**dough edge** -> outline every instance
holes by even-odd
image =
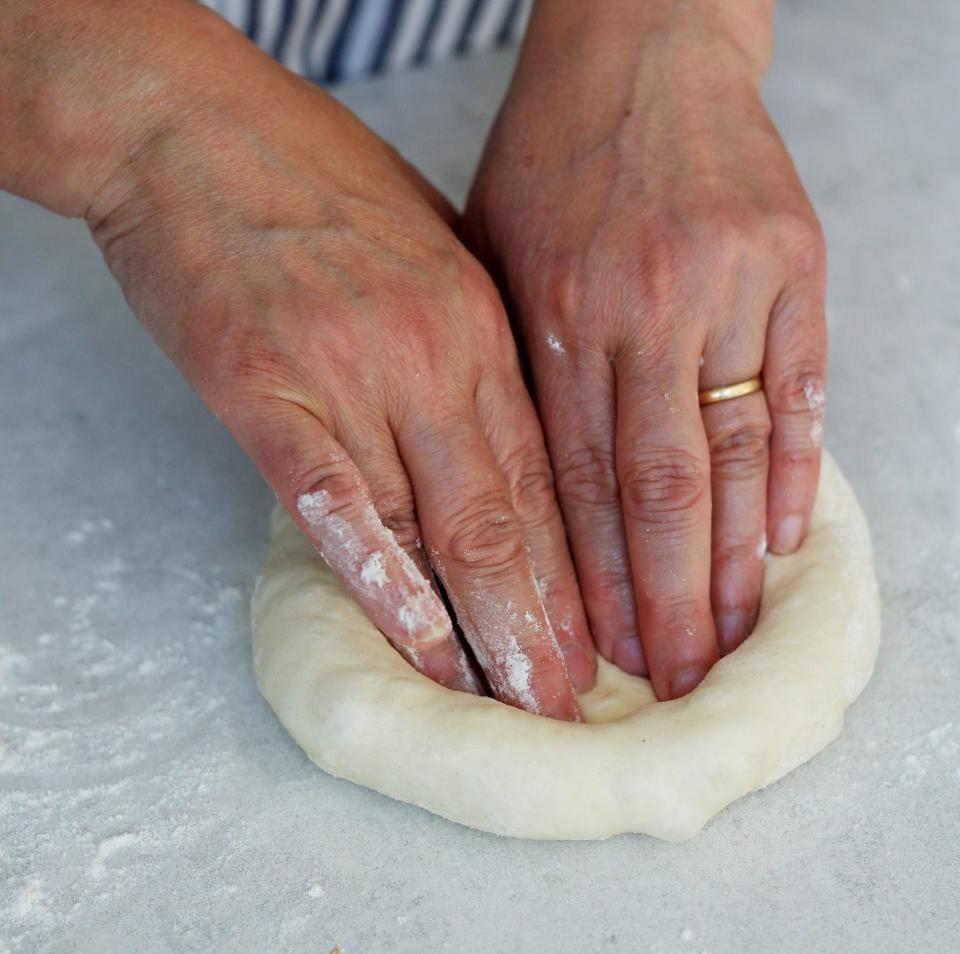
[[[714,667],[699,688],[683,699],[649,705],[614,721],[572,725],[534,716],[492,700],[449,691],[416,672],[394,651],[339,584],[293,522],[278,508],[272,517],[273,543],[251,601],[254,673],[262,695],[309,758],[326,771],[476,829],[513,837],[544,839],[599,839],[636,831],[674,842],[689,839],[730,802],[779,779],[823,749],[841,732],[845,710],[869,681],[879,644],[880,610],[869,532],[864,515],[835,462],[826,453],[809,536],[797,554],[767,558],[763,608],[755,632],[745,644]],[[601,660],[597,688],[583,698],[588,717],[600,706],[593,699],[628,685],[638,700],[649,694],[645,682],[626,676]]]

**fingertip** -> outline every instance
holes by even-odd
[[[567,690],[553,693],[546,699],[541,695],[534,705],[518,705],[516,706],[534,714],[561,721],[572,722],[579,722],[583,721],[582,713],[575,695],[567,683]]]
[[[539,714],[558,720],[576,722],[582,721],[582,715],[571,678],[562,665],[547,678],[541,677],[537,682],[538,688],[536,692],[538,705],[535,711]]]
[[[550,717],[563,721],[577,723],[581,723],[585,721],[582,712],[578,703],[575,700],[571,706],[565,706],[558,712]]]
[[[796,551],[801,543],[804,533],[804,517],[798,513],[791,513],[779,520],[774,527],[769,546],[771,551],[779,555],[787,555]]]
[[[400,644],[396,648],[412,667],[431,680],[452,690],[483,696],[485,692],[483,685],[474,672],[467,654],[452,631],[448,629],[446,636],[439,642],[415,645]]]
[[[614,645],[612,654],[614,664],[628,674],[639,676],[647,676],[647,667],[642,645],[640,638],[634,634],[620,638]]]
[[[665,639],[656,647],[646,646],[646,655],[651,673],[651,681],[658,700],[666,701],[682,697],[695,689],[720,657],[720,653],[711,613],[697,626],[690,625],[678,630],[683,639],[682,649],[679,638]],[[661,631],[663,636],[677,631]],[[668,648],[674,651],[664,658]],[[659,659],[656,653],[657,649],[660,653]]]
[[[721,655],[725,655],[733,651],[747,636],[747,613],[744,609],[734,608],[718,610],[715,615],[715,622],[718,644]]]
[[[569,677],[577,693],[584,693],[593,688],[596,682],[597,665],[595,654],[590,654],[580,644],[572,643],[561,648]]]
[[[683,697],[693,691],[703,680],[710,668],[697,665],[683,668],[674,673],[670,678],[668,699],[675,699]]]
[[[736,607],[716,610],[714,619],[718,645],[721,657],[730,654],[744,642],[753,630],[757,619],[759,607],[750,610]]]
[[[772,554],[785,555],[793,553],[801,546],[806,534],[815,502],[819,480],[820,450],[803,444],[803,438],[789,435],[781,424],[779,432],[775,424],[771,447],[771,466],[768,483],[768,510],[767,527],[769,550]]]
[[[486,695],[486,690],[481,680],[475,672],[465,652],[461,649],[456,672],[448,685],[453,690],[480,696]]]
[[[537,577],[537,590],[543,601],[543,606],[562,654],[569,679],[578,693],[589,691],[596,682],[596,649],[582,604],[576,580],[570,565],[569,579],[561,583],[547,583],[548,577]],[[556,581],[557,573],[552,577]]]

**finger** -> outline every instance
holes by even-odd
[[[393,435],[386,431],[364,441],[352,441],[344,437],[344,448],[356,465],[369,489],[371,502],[381,522],[390,532],[416,566],[423,579],[427,580],[438,599],[442,599],[433,580],[433,573],[426,555],[415,507],[412,488],[399,458]],[[451,678],[437,679],[451,688],[482,694],[484,689],[458,639],[457,647],[448,646],[441,657],[438,651],[429,661],[432,669],[452,673]]]
[[[343,437],[343,447],[362,475],[370,491],[371,501],[381,521],[416,565],[425,579],[432,580],[432,571],[425,553],[410,482],[401,462],[392,433],[382,432],[371,439],[368,434],[363,441]]]
[[[516,375],[504,382],[490,378],[478,389],[476,397],[478,417],[484,434],[510,490],[512,501],[519,519],[539,594],[564,657],[570,679],[578,691],[587,691],[594,685],[596,674],[596,657],[553,488],[553,479],[540,428],[532,403],[520,376]]]
[[[759,611],[763,574],[763,557],[765,553],[766,497],[768,462],[769,416],[763,395],[759,392],[704,408],[703,417],[710,453],[712,523],[711,600],[719,649],[723,655],[736,648],[752,631]],[[722,373],[700,381],[742,380],[750,376],[740,371],[729,377]],[[707,383],[704,387],[720,386]]]
[[[614,434],[615,405],[614,376],[607,354],[552,335],[541,342],[530,342],[540,413],[549,447],[557,493],[593,638],[602,655],[628,673],[646,676],[647,670],[637,626],[636,610],[615,463]]]
[[[462,630],[498,699],[528,711],[566,720],[579,719],[579,710],[563,657],[541,602],[524,544],[522,527],[505,480],[475,420],[466,411],[463,416],[444,421],[428,420],[409,421],[397,436],[401,454],[411,480],[430,559],[446,590]]]
[[[737,399],[703,408],[703,416],[710,452],[712,528],[711,545],[711,600],[719,649],[724,654],[731,652],[752,632],[759,612],[763,575],[763,558],[766,551],[765,527],[768,460],[769,417],[763,395],[758,392]]]
[[[701,408],[710,454],[712,529],[711,601],[720,652],[725,655],[737,647],[751,632],[759,612],[766,541],[766,510],[770,423],[764,394],[758,392]],[[701,363],[699,389],[707,389],[746,380],[758,374],[762,364],[765,333],[770,302],[751,302],[754,313],[765,316],[759,321],[739,320],[720,327],[708,338]]]
[[[697,397],[697,359],[684,360],[668,353],[650,361],[651,355],[627,354],[617,362],[617,468],[642,641],[654,689],[660,700],[682,696],[697,686],[718,656],[710,603],[711,517],[708,449]]]
[[[794,552],[806,534],[818,483],[825,404],[826,340],[823,275],[822,270],[796,287],[785,290],[773,310],[767,336],[764,370],[764,388],[772,423],[768,499],[769,546],[772,551],[783,554]]]
[[[260,407],[234,432],[288,512],[303,530],[359,605],[397,650],[422,673],[451,688],[475,692],[479,690],[463,648],[459,644],[443,604],[417,566],[378,517],[367,486],[351,459],[314,416],[296,405],[278,401]],[[250,426],[255,419],[270,426]]]

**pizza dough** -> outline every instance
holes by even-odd
[[[767,556],[762,612],[755,632],[738,650],[718,663],[694,692],[677,701],[657,702],[647,681],[625,674],[601,659],[597,687],[581,698],[586,724],[570,724],[532,715],[493,700],[450,691],[419,674],[399,656],[344,591],[301,532],[281,511],[274,512],[272,549],[252,602],[254,669],[260,690],[288,731],[316,764],[329,772],[480,830],[517,837],[549,839],[599,839],[623,832],[642,832],[667,840],[689,839],[730,802],[783,776],[824,748],[841,730],[845,708],[858,696],[871,675],[879,638],[879,603],[867,524],[855,498],[832,459],[826,456],[810,533],[800,551],[788,557]]]

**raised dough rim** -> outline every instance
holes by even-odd
[[[738,651],[720,662],[696,691],[681,700],[649,706],[617,722],[575,726],[537,717],[496,702],[449,691],[418,674],[399,657],[338,585],[304,537],[284,514],[275,516],[273,546],[252,601],[255,673],[261,690],[283,724],[315,763],[327,771],[472,827],[516,837],[590,839],[636,830],[669,840],[688,839],[732,800],[778,779],[825,747],[841,730],[844,711],[869,681],[879,637],[879,603],[867,525],[855,497],[827,454],[809,539],[795,556],[769,558],[763,612],[754,635]]]

